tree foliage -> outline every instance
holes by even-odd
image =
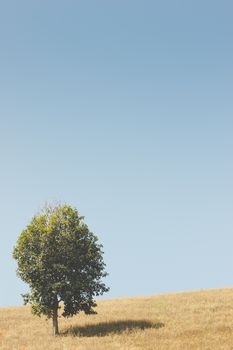
[[[97,238],[88,228],[76,209],[66,204],[53,207],[48,207],[42,212],[34,217],[27,227],[23,230],[18,239],[12,255],[17,261],[18,265],[17,272],[21,279],[29,285],[30,289],[30,293],[23,295],[25,304],[29,303],[32,304],[32,312],[37,315],[45,314],[48,318],[53,317],[55,330],[54,333],[58,333],[57,318],[57,311],[61,301],[63,305],[63,316],[68,317],[83,311],[87,314],[95,313],[94,308],[96,305],[94,297],[109,291],[101,279],[106,276],[102,247],[98,242]]]

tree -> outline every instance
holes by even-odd
[[[53,319],[53,331],[54,335],[58,335],[58,311],[62,302],[62,316],[67,317],[72,316],[82,311],[88,314],[96,313],[93,308],[97,305],[93,297],[100,295],[109,290],[102,281],[102,278],[106,276],[102,247],[97,238],[93,233],[89,231],[88,226],[83,222],[83,218],[75,208],[66,204],[51,207],[47,207],[40,213],[34,216],[28,226],[23,230],[18,239],[13,251],[13,256],[16,260],[18,264],[17,271],[18,276],[30,286],[30,293],[22,295],[24,299],[24,304],[32,304],[32,313],[39,316],[43,314]]]

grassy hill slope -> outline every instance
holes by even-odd
[[[128,349],[185,350],[227,350],[233,349],[233,288],[186,293],[167,295],[109,300],[98,302],[98,315],[91,316],[79,315],[69,319],[59,319],[61,335],[55,339],[52,335],[52,328],[51,321],[47,321],[43,318],[33,317],[28,307],[4,308],[0,309],[0,350],[47,350],[59,350],[88,349],[92,350],[107,349]]]

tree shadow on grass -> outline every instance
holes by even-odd
[[[101,336],[105,336],[111,334],[119,334],[128,331],[139,330],[143,330],[151,328],[158,329],[165,326],[162,322],[153,323],[149,321],[143,320],[118,320],[120,321],[104,322],[83,326],[79,326],[71,327],[61,332],[61,335],[69,335],[83,337]]]

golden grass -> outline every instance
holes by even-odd
[[[93,350],[108,349],[125,349],[134,350],[138,349],[169,350],[227,350],[233,349],[233,289],[224,289],[146,297],[130,298],[100,301],[97,308],[98,315],[86,316],[81,314],[70,319],[59,318],[59,322],[61,335],[55,338],[52,335],[52,327],[51,322],[31,315],[29,307],[4,308],[0,309],[0,350],[71,350],[76,349],[80,350],[87,349]]]

